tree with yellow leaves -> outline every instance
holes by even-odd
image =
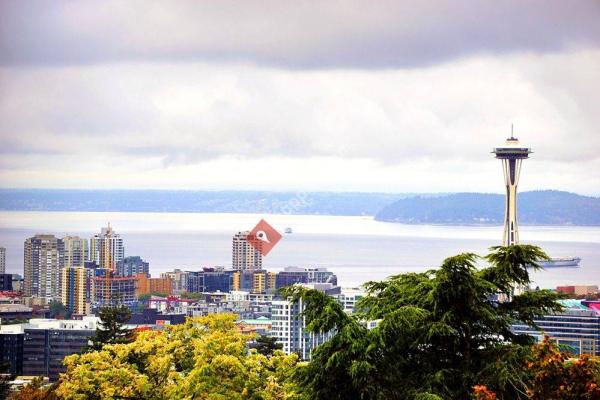
[[[248,349],[247,343],[252,337],[235,330],[235,314],[216,314],[205,317],[188,319],[185,324],[169,326],[163,331],[145,331],[138,333],[133,343],[107,345],[100,351],[70,356],[65,359],[67,370],[61,377],[56,393],[61,398],[71,400],[95,399],[99,400],[120,399],[200,399],[215,400],[238,399],[292,400],[301,398],[292,376],[298,365],[297,355],[286,355],[278,350],[270,358]]]

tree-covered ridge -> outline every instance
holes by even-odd
[[[369,295],[360,300],[356,314],[346,315],[336,301],[322,293],[297,287],[289,288],[287,294],[295,299],[303,298],[308,329],[317,332],[336,332],[332,339],[314,350],[311,363],[299,372],[301,385],[315,399],[468,399],[475,385],[484,385],[497,393],[499,399],[524,399],[530,377],[525,365],[531,351],[532,337],[511,332],[511,323],[518,319],[533,325],[533,318],[561,309],[555,293],[544,290],[513,295],[514,289],[530,282],[526,266],[534,264],[547,256],[538,247],[527,245],[506,247],[494,247],[485,258],[489,265],[481,270],[476,267],[477,255],[467,253],[447,258],[440,268],[423,273],[411,273],[394,276],[383,282],[370,282],[365,285]],[[376,328],[368,329],[365,321],[378,321]]]
[[[457,193],[443,196],[431,197],[416,196],[398,200],[382,209],[376,214],[375,219],[382,221],[419,224],[502,224],[504,216],[504,195],[476,193]],[[596,226],[600,225],[600,198],[583,196],[566,192],[546,190],[520,193],[518,198],[519,218],[520,223],[534,225],[579,225]]]

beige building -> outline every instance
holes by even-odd
[[[88,260],[89,254],[89,248],[87,239],[83,239],[77,236],[66,236],[62,239],[64,243],[64,266],[76,268],[77,267],[83,267],[86,260]]]
[[[63,265],[64,259],[64,244],[62,240],[57,238],[53,235],[37,235],[27,239],[24,244],[24,292],[25,296],[37,297],[47,301],[60,299],[60,270]]]
[[[239,232],[233,236],[232,243],[232,268],[236,270],[253,270],[262,269],[262,254],[250,244],[247,238],[249,231],[242,231],[244,232]]]

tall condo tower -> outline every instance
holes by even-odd
[[[504,246],[514,245],[519,243],[517,219],[517,187],[521,168],[522,160],[529,158],[529,154],[532,153],[531,149],[520,145],[518,139],[511,134],[511,137],[507,139],[503,147],[494,148],[493,152],[497,159],[502,160],[503,170],[506,189],[505,212],[503,242]]]
[[[232,241],[232,267],[236,270],[258,270],[262,269],[262,254],[255,248],[251,245],[247,238],[250,233],[249,231],[242,231],[234,235]]]

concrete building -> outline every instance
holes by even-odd
[[[201,271],[187,271],[187,291],[196,293],[219,292],[228,292],[233,289],[233,281],[234,271],[220,268],[205,268]]]
[[[64,263],[64,244],[62,240],[57,238],[53,235],[37,235],[26,240],[24,246],[24,292],[25,296],[31,296],[40,298],[47,302],[60,299],[60,270]]]
[[[93,280],[94,274],[94,270],[83,267],[64,267],[61,272],[61,301],[64,306],[75,315],[87,315],[91,313],[92,291]]]
[[[253,247],[247,239],[250,232],[248,231],[242,231],[244,232],[239,232],[233,236],[232,243],[232,268],[235,270],[249,270],[262,269],[262,254],[257,249]]]
[[[331,283],[333,286],[337,286],[337,276],[325,268],[309,268],[287,267],[282,271],[277,274],[275,283],[276,289],[295,284],[327,283]]]
[[[124,249],[123,240],[119,234],[115,233],[109,223],[108,226],[101,228],[101,232],[93,236],[90,240],[90,260],[96,262],[100,268],[104,268],[115,272],[117,263],[124,259]]]
[[[138,281],[137,277],[122,277],[116,276],[109,272],[111,275],[110,279],[105,278],[106,270],[100,268],[93,280],[93,292],[92,297],[94,306],[102,306],[110,304],[115,305],[123,304],[129,306],[133,305],[137,303],[137,297]]]
[[[46,376],[52,381],[58,380],[59,374],[65,371],[63,364],[64,357],[80,352],[87,345],[89,338],[94,335],[98,321],[97,317],[86,317],[82,320],[31,320],[29,324],[22,325],[23,333],[23,374],[29,376]]]
[[[173,294],[180,294],[188,290],[188,276],[189,276],[188,272],[178,269],[173,270],[175,271],[169,272],[161,273],[160,278],[170,278],[173,283]]]
[[[85,262],[89,259],[89,250],[88,241],[77,236],[66,236],[62,238],[64,245],[64,267],[83,267]]]
[[[154,293],[160,293],[169,296],[172,294],[172,281],[169,277],[161,278],[151,278],[145,274],[138,274],[134,277],[138,280],[137,287],[137,292],[136,296],[139,297],[140,295]]]
[[[238,291],[248,291],[252,293],[264,293],[273,292],[276,287],[276,273],[260,269],[261,270],[253,270],[237,271],[233,273],[233,290]]]
[[[12,323],[16,321],[20,321],[22,322],[31,319],[33,316],[33,308],[25,306],[21,304],[9,303],[2,303],[0,306],[0,324]]]
[[[565,308],[562,312],[542,317],[534,320],[539,329],[537,330],[524,324],[517,323],[512,326],[512,330],[516,333],[521,334],[527,334],[535,337],[536,339],[541,340],[544,334],[548,336],[557,343],[561,345],[567,345],[571,351],[578,355],[583,354],[600,356],[600,301],[572,300],[559,300]]]
[[[365,296],[365,292],[361,289],[357,288],[341,288],[339,294],[331,295],[338,300],[343,307],[345,312],[349,314],[353,313],[356,307],[358,301]]]
[[[558,293],[569,294],[577,296],[581,296],[592,295],[598,294],[598,289],[599,291],[598,285],[577,285],[573,286],[559,286],[555,289]]]
[[[0,274],[5,274],[6,272],[6,248],[2,247],[0,247]]]
[[[116,267],[116,271],[117,275],[122,276],[134,276],[140,274],[144,274],[149,275],[149,263],[144,261],[141,257],[137,256],[128,256],[122,260],[117,262]]]

